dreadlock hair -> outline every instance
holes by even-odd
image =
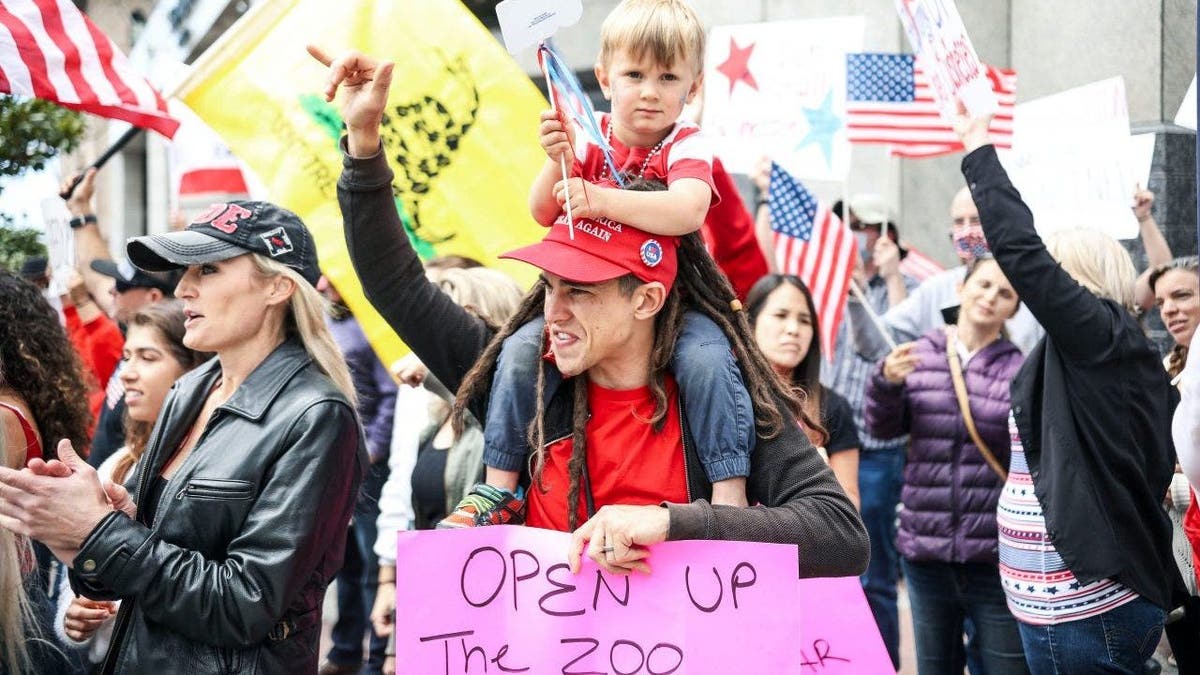
[[[678,270],[674,284],[655,320],[655,334],[649,361],[649,386],[656,406],[648,421],[658,432],[665,424],[669,403],[664,383],[683,323],[685,310],[697,311],[708,317],[721,328],[741,366],[747,389],[752,399],[758,436],[773,439],[789,422],[778,409],[778,401],[783,400],[792,414],[812,428],[823,429],[805,413],[802,399],[781,382],[757,347],[745,315],[729,282],[705,248],[698,232],[680,237],[677,254]],[[543,311],[547,287],[544,280],[538,280],[525,297],[517,311],[491,341],[459,387],[454,405],[453,416],[456,431],[462,428],[469,403],[488,397],[493,372],[504,341],[526,323],[537,318]],[[586,427],[589,415],[586,377],[576,377],[571,380],[573,411],[572,454],[568,462],[568,528],[577,528],[582,478],[586,459]],[[545,462],[545,382],[547,363],[538,354],[535,415],[527,430],[529,445],[533,450],[529,459],[531,476],[539,485]],[[631,274],[617,279],[618,291],[627,298],[644,282]],[[660,181],[634,180],[625,189],[649,191],[667,189]]]

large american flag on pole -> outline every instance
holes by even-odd
[[[133,71],[126,58],[106,35],[68,0],[3,0],[0,4],[0,92],[48,100],[68,108],[128,122],[136,126],[153,129],[170,139],[180,124],[168,114],[166,102],[145,79]]]
[[[798,181],[777,164],[772,162],[768,202],[777,266],[781,273],[795,275],[803,281],[812,294],[820,330],[821,349],[827,360],[833,357],[835,340],[843,315],[846,297],[858,253],[855,237],[826,204],[813,195]]]
[[[941,118],[934,93],[913,54],[871,53],[847,54],[847,87],[846,122],[847,135],[850,143],[891,144],[893,155],[908,157],[929,157],[961,151],[962,146],[949,123]],[[1016,71],[999,69],[985,64],[988,76],[999,103],[999,112],[994,116],[990,129],[992,139],[998,148],[1011,149],[1017,78]]]

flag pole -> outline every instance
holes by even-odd
[[[70,199],[74,191],[88,170],[101,168],[104,164],[138,135],[144,129],[131,125],[125,132],[88,167],[83,171],[76,175],[68,187],[58,194],[64,201]]]
[[[565,202],[564,202],[568,223],[569,238],[574,241],[573,222],[573,216],[569,190],[569,174],[565,156],[560,154],[560,167],[563,178],[563,183]],[[547,93],[552,109],[556,113],[560,113],[554,90],[549,66],[545,63],[544,56],[545,43],[539,47],[539,63],[546,79]],[[560,116],[564,124],[570,124]]]
[[[850,281],[851,291],[865,309],[873,324],[883,337],[890,350],[894,350],[897,346],[889,331],[881,318],[867,300],[863,291],[857,282],[853,277]]]

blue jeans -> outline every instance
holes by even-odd
[[[859,458],[859,486],[861,502],[861,516],[870,538],[871,555],[868,567],[861,580],[868,603],[894,667],[899,670],[899,623],[897,603],[897,586],[899,575],[899,558],[896,548],[896,508],[899,502],[905,456],[903,446],[892,449],[861,451]]]
[[[997,565],[981,563],[914,562],[903,558],[901,562],[907,584],[912,612],[918,667],[920,675],[961,674],[966,663],[966,651],[964,645],[964,625],[968,616],[975,628],[975,639],[983,672],[987,675],[1028,674],[1018,623],[1008,609]]]
[[[671,365],[685,408],[688,427],[709,480],[713,482],[749,474],[750,458],[756,439],[752,403],[727,339],[721,329],[707,317],[697,312],[686,312]],[[484,429],[484,465],[502,470],[522,471],[530,450],[526,438],[526,430],[535,413],[537,369],[542,353],[543,319],[536,319],[524,325],[505,340],[497,362]],[[561,381],[558,370],[547,366],[543,401],[549,402]]]
[[[1053,625],[1044,626],[1020,623],[1020,634],[1025,647],[1026,656],[1033,675],[1062,675],[1102,673],[1119,673],[1140,675],[1144,672],[1144,664],[1153,654],[1161,636],[1165,615],[1165,611],[1149,601],[1140,598],[1097,616]]]
[[[362,671],[368,675],[377,675],[382,672],[387,639],[376,635],[369,619],[376,597],[378,574],[378,559],[373,549],[377,536],[377,519],[379,515],[379,495],[389,472],[386,459],[370,465],[360,491],[351,525],[347,533],[343,566],[335,576],[338,608],[338,617],[331,631],[332,646],[327,656],[328,660],[340,665],[363,664],[363,637],[369,633],[367,658]]]

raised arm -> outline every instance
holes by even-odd
[[[382,149],[379,130],[393,66],[353,52],[333,59],[318,48],[310,47],[309,52],[330,67],[330,83],[325,93],[330,101],[340,86],[343,91],[342,111],[348,134],[342,141],[343,171],[338,183],[338,195],[350,257],[367,299],[436,377],[453,392],[484,349],[493,334],[484,321],[461,308],[426,278],[423,266],[404,231],[391,188],[393,175]]]
[[[1141,311],[1148,311],[1154,304],[1155,300],[1153,291],[1149,285],[1149,275],[1156,267],[1171,262],[1172,252],[1166,240],[1152,214],[1155,197],[1154,193],[1139,186],[1134,195],[1133,213],[1139,224],[1140,236],[1147,256],[1148,266],[1137,279],[1135,290],[1135,301]]]
[[[993,254],[1008,279],[1060,351],[1067,357],[1080,362],[1090,362],[1110,357],[1109,348],[1113,343],[1113,332],[1118,320],[1116,313],[1125,310],[1101,299],[1074,280],[1051,256],[1035,228],[1032,214],[1009,179],[987,135],[987,119],[974,119],[960,123],[964,145],[969,152],[962,162],[962,170],[979,211],[982,227]]]

